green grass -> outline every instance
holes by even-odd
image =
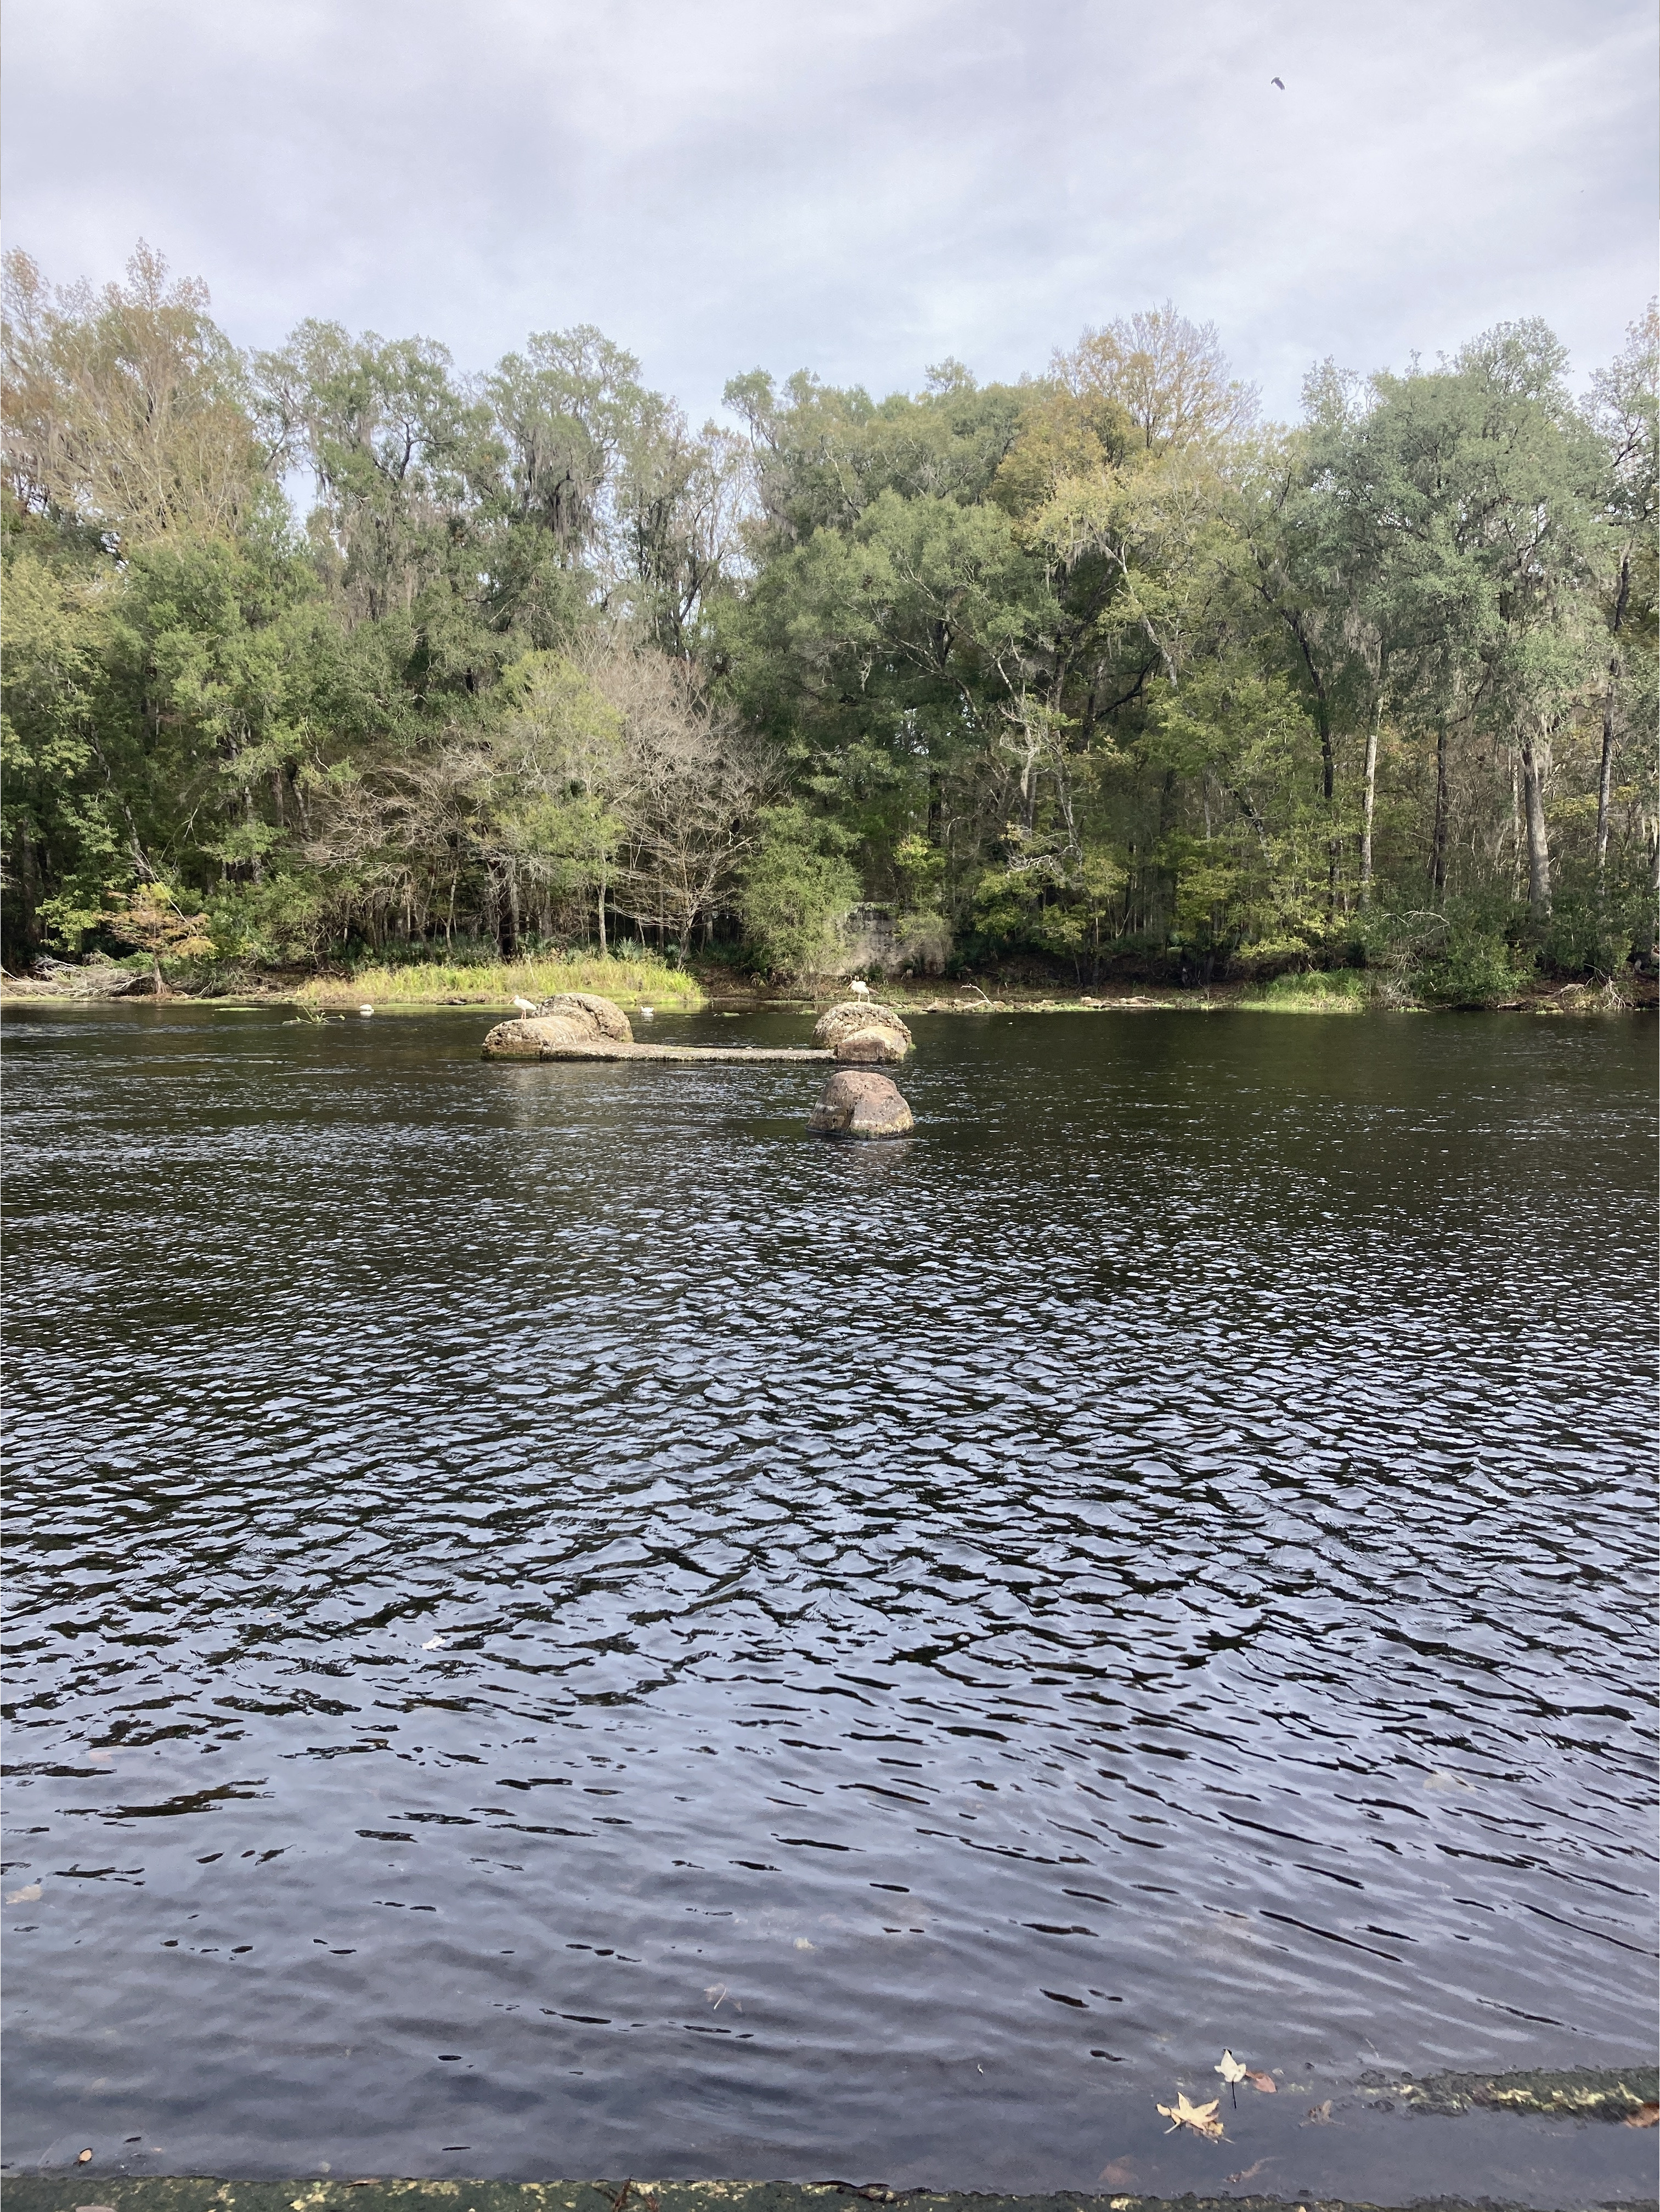
[[[704,994],[694,976],[648,957],[611,958],[581,954],[495,964],[446,964],[438,962],[362,968],[347,978],[318,977],[303,983],[294,993],[295,999],[323,1006],[457,1004],[509,1006],[516,995],[537,1000],[566,992],[586,991],[602,995],[626,1009],[645,1003],[672,1011],[695,1011],[704,1004]]]
[[[1365,1009],[1371,995],[1372,977],[1362,970],[1341,969],[1329,972],[1289,973],[1274,977],[1262,989],[1250,989],[1237,1003],[1243,1010],[1298,1012],[1359,1012]]]

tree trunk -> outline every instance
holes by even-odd
[[[1444,898],[1446,881],[1446,855],[1448,818],[1448,740],[1446,726],[1444,721],[1438,727],[1437,738],[1435,811],[1430,862],[1431,889],[1438,904]]]
[[[1529,903],[1536,917],[1548,916],[1551,905],[1550,860],[1542,799],[1541,766],[1531,731],[1524,726],[1520,739],[1528,855]]]
[[[1599,887],[1605,876],[1610,824],[1614,740],[1614,690],[1611,682],[1604,696],[1596,835],[1596,866]]]
[[[1380,700],[1366,737],[1363,771],[1363,810],[1360,846],[1359,901],[1362,910],[1370,908],[1373,869],[1373,827],[1379,726],[1383,705]]]
[[[607,957],[607,944],[605,912],[606,890],[605,874],[602,867],[599,878],[597,905],[598,939],[599,957]]]
[[[1512,749],[1510,763],[1510,780],[1511,810],[1512,866],[1511,897],[1513,901],[1519,901],[1523,895],[1526,845],[1522,797],[1519,755]]]
[[[1328,702],[1323,688],[1316,693],[1316,711],[1322,766],[1322,792],[1329,827],[1335,810],[1335,744]],[[1327,917],[1329,925],[1334,921],[1337,908],[1340,863],[1340,841],[1334,830],[1327,840],[1328,866]]]

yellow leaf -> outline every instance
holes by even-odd
[[[1219,2139],[1224,2134],[1224,2124],[1217,2116],[1219,2100],[1212,2100],[1201,2106],[1190,2103],[1185,2094],[1178,2091],[1176,2106],[1157,2105],[1157,2111],[1173,2123],[1171,2133],[1185,2125],[1209,2139]]]
[[[1247,2078],[1248,2070],[1228,2049],[1224,2051],[1220,2063],[1213,2069],[1227,2083],[1233,2084]]]

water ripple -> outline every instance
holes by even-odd
[[[867,1149],[808,1143],[797,1070],[481,1066],[473,1017],[428,1016],[313,1031],[200,1009],[29,1009],[10,1019],[12,1410],[11,2143],[32,2162],[71,2126],[152,2129],[170,2171],[303,2172],[322,2157],[401,2172],[833,2172],[854,2164],[939,2183],[1081,2188],[1128,2145],[1143,2187],[1194,2178],[1146,2119],[1175,2080],[1205,2081],[1223,2043],[1329,2092],[1364,2068],[1620,2063],[1652,2039],[1652,1718],[1648,1642],[1633,1594],[1650,1586],[1645,1036],[1638,1024],[1167,1019],[921,1022],[913,1140]],[[1304,2180],[1377,2176],[1377,2147],[1335,2128],[1297,2139]]]

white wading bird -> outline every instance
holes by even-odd
[[[359,1008],[360,1015],[365,1017],[372,1016],[374,1011],[373,1005],[363,1005]]]
[[[855,978],[849,982],[849,990],[855,998],[861,1000],[869,997],[869,987],[863,980]]]
[[[512,1002],[514,1007],[527,1015],[536,1013],[536,1004],[523,996],[514,994]]]

